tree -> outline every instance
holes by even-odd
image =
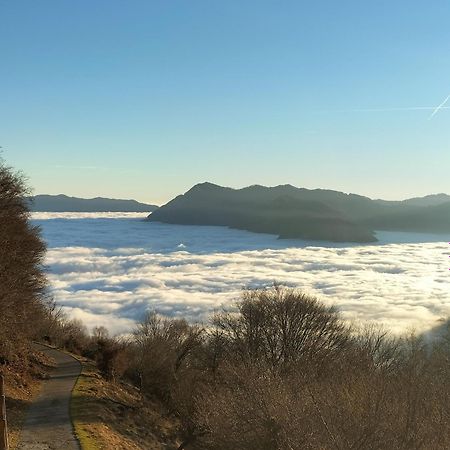
[[[29,190],[22,174],[18,173],[0,161],[0,306],[1,310],[0,319],[0,358],[6,361],[19,353],[19,348],[25,344],[34,334],[34,330],[38,329],[41,321],[45,319],[47,298],[46,291],[46,280],[43,270],[43,260],[46,249],[45,245],[40,236],[39,229],[31,224],[27,198]]]
[[[171,390],[175,381],[181,377],[189,362],[189,357],[202,344],[203,329],[194,325],[190,325],[184,320],[161,317],[154,312],[150,312],[134,331],[135,355],[135,366],[137,370],[141,388],[146,391],[167,399],[171,396]]]
[[[274,369],[287,370],[291,367],[300,365],[305,369],[323,370],[325,365],[330,365],[346,351],[350,341],[350,332],[335,310],[326,306],[313,297],[289,288],[275,286],[269,289],[251,290],[245,291],[237,306],[238,313],[226,312],[217,315],[213,320],[215,327],[222,332],[228,346],[228,355],[234,355],[245,363],[261,362]]]

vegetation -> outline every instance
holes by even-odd
[[[81,358],[83,366],[83,371],[75,387],[71,404],[71,414],[75,431],[83,450],[136,449],[173,449],[178,447],[177,441],[179,433],[178,423],[166,410],[160,402],[143,397],[138,389],[129,384],[122,381],[106,380],[100,373],[91,360]]]
[[[240,449],[244,450],[261,449],[447,449],[450,442],[450,332],[431,344],[418,336],[392,337],[386,332],[373,327],[357,329],[344,322],[337,311],[324,305],[316,299],[292,289],[276,286],[269,289],[245,291],[233,310],[217,313],[206,327],[191,325],[183,320],[165,318],[151,312],[136,328],[132,337],[126,341],[108,337],[103,330],[97,330],[92,337],[84,336],[83,341],[89,344],[81,351],[95,358],[104,378],[119,383],[131,383],[139,391],[140,401],[134,406],[128,406],[136,416],[140,414],[139,402],[152,401],[164,406],[167,417],[175,418],[179,428],[178,449]]]
[[[46,247],[40,237],[38,229],[30,225],[26,197],[29,193],[24,177],[0,161],[0,243],[1,247],[0,258],[0,373],[5,376],[6,400],[9,423],[9,436],[12,449],[17,443],[21,424],[27,408],[39,390],[39,381],[46,377],[46,372],[53,362],[34,352],[31,347],[32,339],[42,336],[56,318],[53,313],[57,311],[46,292],[47,284],[42,265]]]
[[[11,363],[27,356],[29,349],[29,341],[46,325],[51,309],[51,304],[46,295],[46,280],[42,270],[43,259],[45,254],[45,246],[39,235],[39,229],[30,225],[26,197],[29,193],[22,175],[14,171],[0,162],[0,238],[1,242],[0,263],[0,364]]]

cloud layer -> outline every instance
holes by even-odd
[[[416,234],[379,233],[380,245],[322,245],[301,241],[281,241],[270,235],[256,234],[219,227],[199,227],[168,225],[144,222],[140,215],[126,216],[65,216],[49,214],[33,218],[43,229],[43,234],[49,245],[47,261],[55,298],[71,316],[81,318],[90,326],[103,325],[115,332],[127,332],[150,308],[170,316],[181,316],[198,321],[205,321],[210,313],[233,302],[243,287],[267,286],[275,281],[299,288],[337,306],[347,318],[384,324],[397,333],[413,328],[421,330],[438,325],[442,319],[450,316],[450,286],[448,237]]]

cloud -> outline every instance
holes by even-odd
[[[136,322],[150,309],[172,317],[185,317],[193,321],[206,321],[209,314],[233,303],[244,287],[258,287],[270,285],[275,281],[301,289],[340,309],[345,318],[385,325],[397,333],[414,328],[421,330],[436,326],[442,318],[450,316],[448,260],[448,236],[389,233],[380,233],[381,245],[335,245],[325,246],[303,241],[281,241],[270,235],[255,234],[218,227],[193,227],[147,223],[135,217],[129,218],[94,220],[89,219],[63,220],[49,216],[46,220],[37,220],[49,245],[47,261],[52,288],[56,299],[71,316],[84,319],[89,326],[102,325],[117,333],[129,332]]]

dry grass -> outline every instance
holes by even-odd
[[[93,450],[117,448],[135,450],[141,449],[156,450],[164,449],[168,450],[177,449],[179,444],[177,438],[178,424],[173,418],[165,415],[162,406],[147,400],[142,401],[139,392],[131,386],[125,384],[106,381],[101,377],[93,363],[87,360],[82,360],[83,366],[83,371],[74,389],[71,407],[72,418],[76,434],[81,444],[83,450]]]

